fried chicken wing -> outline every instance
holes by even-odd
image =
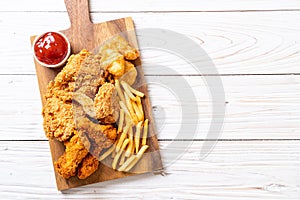
[[[82,161],[78,167],[78,171],[77,176],[79,179],[85,179],[95,172],[97,170],[99,165],[99,160],[98,162],[97,158],[90,154],[88,154]]]
[[[85,147],[80,138],[78,134],[75,134],[69,141],[65,141],[64,143],[66,147],[65,153],[54,163],[55,168],[58,173],[65,178],[69,178],[76,175],[76,168],[77,168],[79,164],[88,153],[88,151]]]

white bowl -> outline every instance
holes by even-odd
[[[46,32],[37,36],[34,40],[32,46],[32,50],[34,58],[40,65],[50,68],[55,68],[60,67],[65,64],[69,57],[71,53],[71,46],[69,41],[67,37],[63,33],[55,31],[49,31],[47,32]],[[63,37],[67,43],[68,47],[67,46],[67,51],[68,51],[64,59],[60,62],[56,64],[47,64],[39,60],[36,56],[34,49],[34,47],[37,41],[43,36],[47,33],[49,33],[50,32],[55,33]]]

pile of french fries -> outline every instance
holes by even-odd
[[[149,119],[144,119],[144,114],[143,107],[140,99],[144,97],[144,93],[136,90],[124,81],[118,82],[120,81],[116,80],[115,85],[118,96],[120,99],[119,103],[121,108],[120,111],[118,127],[118,138],[114,145],[99,157],[100,162],[110,155],[113,159],[112,164],[112,168],[116,170],[121,171],[127,172],[131,170],[137,163],[141,158],[149,146],[146,144],[147,140]]]

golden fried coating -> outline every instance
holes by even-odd
[[[138,50],[130,46],[128,42],[122,37],[121,36],[117,36],[112,39],[108,41],[103,45],[102,45],[100,49],[101,61],[101,67],[106,70],[110,73],[116,78],[120,78],[126,71],[126,63],[125,59],[130,60],[134,60],[138,58],[139,54]]]
[[[88,154],[82,161],[78,167],[78,172],[77,177],[80,179],[85,179],[95,172],[98,168],[99,164],[99,160],[98,162],[97,158],[90,154]]]
[[[79,92],[86,95],[92,99],[94,99],[95,96],[98,90],[99,86],[103,85],[106,82],[114,83],[114,80],[111,74],[101,67],[100,60],[101,59],[100,55],[89,55],[85,60],[82,64],[82,65],[78,73],[76,84],[75,93]]]
[[[115,128],[111,125],[103,125],[97,124],[91,121],[87,118],[84,118],[77,122],[77,128],[81,135],[85,135],[89,139],[91,147],[89,150],[94,156],[98,156],[102,149],[110,147],[114,142],[117,136],[117,132]]]
[[[79,164],[88,153],[88,151],[85,147],[80,138],[78,134],[75,134],[69,141],[65,141],[64,143],[66,147],[65,153],[54,163],[55,168],[58,173],[65,178],[68,178],[76,175],[76,168],[77,168]]]
[[[122,55],[118,52],[114,50],[110,49],[106,49],[106,50],[102,52],[101,56],[101,67],[104,69],[109,70],[107,71],[115,76],[122,76],[124,73],[125,65],[124,67],[125,59],[124,61],[124,56]]]
[[[60,141],[64,141],[71,137],[74,133],[75,127],[72,106],[72,101],[73,91],[75,87],[75,81],[77,72],[80,68],[81,64],[90,54],[87,50],[83,49],[78,55],[73,55],[68,59],[68,63],[56,77],[53,81],[50,82],[47,88],[47,92],[45,96],[46,102],[42,112],[44,119],[44,129],[48,138],[54,138],[54,137]]]
[[[116,94],[115,86],[113,84],[109,83],[105,83],[100,87],[98,92],[94,100],[94,106],[96,114],[96,118],[103,123],[115,123],[118,118],[118,113],[119,109],[118,98]]]
[[[120,77],[116,77],[114,78],[119,79],[124,81],[130,85],[133,85],[136,79],[137,75],[137,71],[135,67],[131,62],[127,61],[125,61],[125,69],[124,74]]]

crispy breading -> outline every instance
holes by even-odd
[[[77,176],[79,179],[85,179],[95,172],[97,170],[99,165],[99,160],[98,162],[97,158],[90,154],[88,154],[82,161],[78,167],[78,171]]]
[[[56,170],[59,174],[65,178],[69,178],[76,175],[76,168],[77,168],[79,164],[88,153],[88,151],[85,147],[83,143],[82,144],[81,139],[78,134],[75,134],[69,141],[65,141],[64,143],[66,147],[65,152],[54,164]]]
[[[48,84],[47,91],[45,97],[46,101],[42,112],[44,119],[44,129],[48,138],[54,138],[54,137],[60,141],[64,141],[71,137],[74,133],[75,127],[72,106],[72,98],[75,85],[76,76],[82,63],[90,54],[87,50],[83,49],[79,54],[73,55],[68,59],[67,65],[63,68],[61,72],[57,74],[56,78]]]
[[[127,61],[125,61],[125,67],[124,74],[120,77],[115,77],[116,79],[120,79],[121,82],[122,80],[126,82],[130,85],[133,85],[136,79],[137,75],[137,71],[135,67],[131,62]]]
[[[101,47],[99,53],[101,56],[101,67],[111,73],[115,78],[120,77],[125,73],[126,69],[126,60],[124,59],[130,60],[134,60],[138,58],[139,56],[139,51],[131,46],[129,44],[123,37],[119,36],[115,36],[113,39],[109,40],[104,44]]]
[[[115,76],[122,76],[124,73],[125,66],[124,65],[125,63],[124,56],[118,52],[112,49],[107,49],[101,53],[101,67],[104,69],[108,70],[108,72],[109,72]]]
[[[96,118],[103,123],[114,123],[117,121],[119,108],[118,99],[114,85],[110,83],[105,83],[100,87],[98,92],[94,100],[94,106],[96,114]]]
[[[102,125],[95,123],[91,121],[87,118],[84,118],[77,122],[77,128],[81,135],[85,135],[89,139],[90,143],[91,146],[90,151],[94,156],[98,156],[102,150],[102,149],[107,148],[109,148],[114,142],[117,136],[117,132],[115,128],[111,125]]]
[[[100,55],[90,55],[90,56],[86,58],[81,67],[78,73],[76,84],[75,93],[79,92],[86,95],[92,99],[94,99],[95,96],[97,92],[98,88],[106,82],[114,83],[114,79],[113,79],[111,74],[108,73],[105,69],[101,68],[100,63],[100,59],[101,59]]]

